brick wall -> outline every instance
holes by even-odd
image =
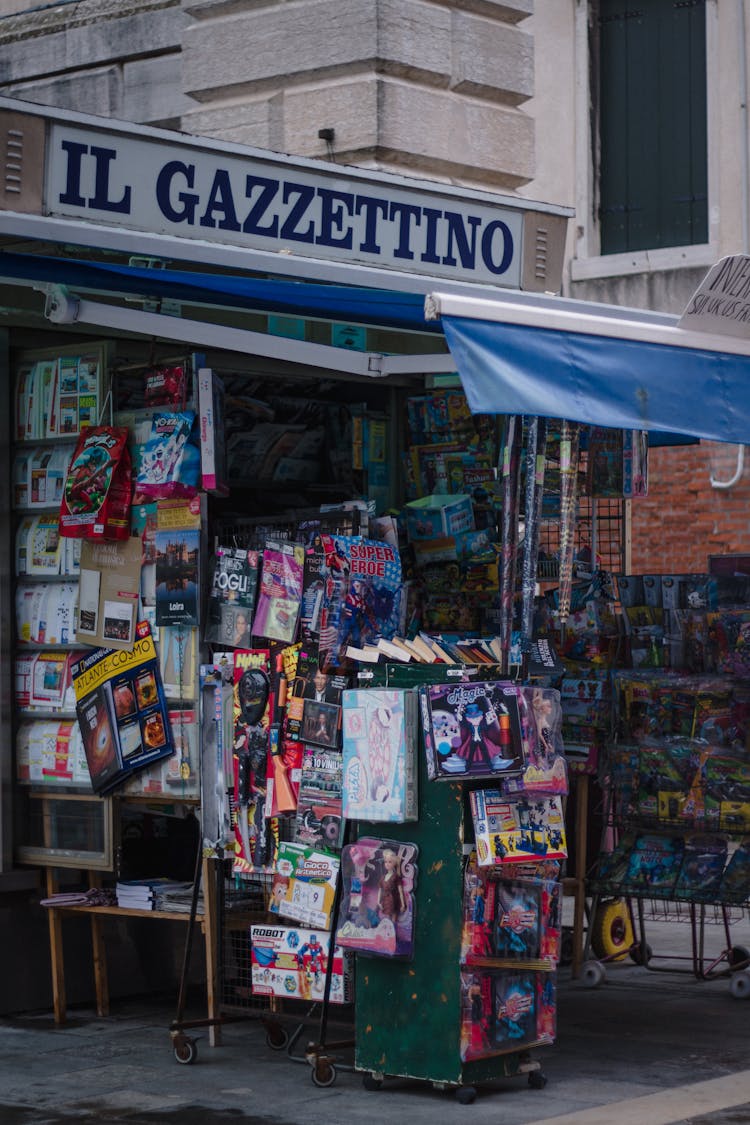
[[[737,483],[730,490],[713,489],[709,479],[730,480],[736,471],[737,446],[703,441],[700,445],[651,449],[649,453],[649,496],[632,502],[632,573],[675,573],[706,570],[709,554],[750,552],[750,456],[746,460],[745,470]]]

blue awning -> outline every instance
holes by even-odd
[[[581,301],[579,316],[572,301],[559,313],[551,297],[547,313],[531,314],[520,302],[479,301],[438,293],[427,296],[427,316],[438,316],[473,412],[537,415],[623,429],[642,429],[669,434],[727,442],[750,443],[750,342],[681,330],[674,321],[628,320],[628,310],[621,310],[620,318],[597,316],[596,305]]]
[[[439,334],[441,325],[425,322],[422,294],[350,286],[342,286],[231,275],[160,269],[11,252],[0,252],[0,278],[64,285],[81,292],[104,292],[174,300],[188,304],[218,305],[255,311]]]

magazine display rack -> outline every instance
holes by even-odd
[[[355,1007],[355,1067],[365,1072],[365,1088],[376,1091],[386,1077],[401,1076],[426,1080],[438,1088],[454,1088],[459,1101],[473,1101],[478,1083],[526,1073],[531,1085],[545,1085],[539,1064],[525,1049],[462,1062],[462,945],[464,921],[464,884],[467,855],[472,846],[472,821],[463,787],[452,782],[429,782],[424,764],[424,755],[420,755],[420,820],[415,823],[387,825],[387,836],[418,845],[420,870],[425,872],[425,894],[417,894],[413,960],[396,961],[384,958],[359,958]],[[382,833],[384,825],[366,823],[358,825],[362,834]]]
[[[158,631],[155,621],[154,510],[138,510],[134,529],[141,537],[127,539],[120,558],[126,562],[110,584],[106,553],[118,544],[97,545],[60,535],[59,522],[68,468],[80,434],[100,424],[137,425],[128,388],[113,388],[112,372],[117,363],[115,345],[104,341],[26,351],[16,355],[13,406],[12,506],[15,517],[15,772],[24,800],[24,836],[17,848],[17,860],[45,868],[52,974],[55,1022],[66,1021],[66,994],[62,934],[64,917],[89,916],[97,1012],[106,1014],[109,1004],[103,927],[106,916],[185,921],[188,913],[122,907],[97,894],[105,873],[122,869],[121,809],[146,809],[144,801],[182,813],[199,804],[197,667],[199,661],[198,630],[180,622]],[[120,746],[120,762],[129,767],[108,779],[120,783],[113,796],[104,774],[94,778],[77,717],[76,669],[97,647],[108,648],[107,636],[143,643],[135,636],[136,620],[153,624],[151,648],[128,684],[121,673],[110,694],[110,718],[119,738],[135,730],[146,754],[167,729],[176,752],[167,758],[156,749],[151,766],[135,772],[138,756],[131,745]],[[60,899],[60,868],[83,873],[97,906]],[[98,601],[81,606],[81,562],[95,567]],[[208,964],[216,963],[210,917],[197,918],[205,937]],[[102,739],[105,725],[98,711],[92,719],[92,735]],[[208,1006],[214,1007],[213,972],[209,973]],[[142,389],[144,368],[153,364],[140,364],[138,383]],[[89,630],[85,645],[75,634]],[[80,610],[91,610],[88,624]],[[133,702],[127,717],[126,698]]]
[[[630,671],[615,674],[618,741],[609,746],[602,764],[609,781],[606,824],[610,845],[601,853],[591,885],[594,912],[600,899],[623,898],[629,901],[633,941],[629,952],[638,963],[651,970],[692,973],[699,981],[728,976],[734,997],[750,996],[750,951],[732,942],[731,922],[741,916],[750,895],[750,850],[747,845],[750,774],[745,747],[747,722],[747,683],[727,676]],[[692,954],[683,958],[657,952],[648,944],[647,923],[653,919],[688,922],[691,928]],[[595,988],[606,980],[603,961],[587,960],[583,972],[584,983]],[[723,944],[710,955],[706,949],[706,926],[713,922]]]

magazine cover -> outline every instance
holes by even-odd
[[[259,559],[257,551],[220,546],[216,549],[212,566],[212,577],[207,606],[204,641],[224,647],[248,648],[250,644],[250,631],[256,598]]]
[[[342,816],[342,780],[343,760],[342,751],[307,745],[304,748],[297,804],[296,839],[301,842],[331,849],[341,847],[344,823]]]
[[[483,866],[497,864],[510,864],[533,859],[557,860],[567,858],[565,827],[560,797],[532,800],[508,800],[498,789],[477,789],[469,794],[479,865]]]
[[[416,694],[411,691],[372,688],[346,690],[343,695],[343,816],[348,819],[401,823],[418,819],[416,756],[417,729]]]
[[[302,596],[304,560],[304,549],[302,545],[282,542],[267,542],[263,551],[259,592],[252,632],[255,637],[281,641],[289,644],[294,641]]]
[[[469,777],[496,777],[522,773],[524,762],[517,689],[513,684],[499,682],[431,684],[420,690],[421,711],[428,775],[432,779],[460,780]]]
[[[200,531],[192,529],[175,529],[167,531],[157,531],[155,537],[156,561],[156,624],[161,625],[198,625]]]
[[[156,651],[148,623],[140,622],[136,629],[136,640],[132,652],[97,649],[76,661],[71,670],[76,699],[76,710],[94,791],[103,794],[113,789],[133,773],[175,752],[159,670]]]

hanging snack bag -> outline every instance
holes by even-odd
[[[62,537],[97,539],[126,539],[130,533],[131,463],[128,447],[128,431],[126,427],[88,427],[81,433],[67,471],[61,505],[59,527]]]
[[[186,398],[186,373],[184,365],[154,366],[146,372],[144,382],[144,399],[146,407],[167,406],[184,406]]]
[[[143,451],[136,481],[137,494],[144,499],[190,498],[198,494],[201,476],[199,433],[196,414],[192,411],[170,413],[156,413],[153,417],[150,437]]]

